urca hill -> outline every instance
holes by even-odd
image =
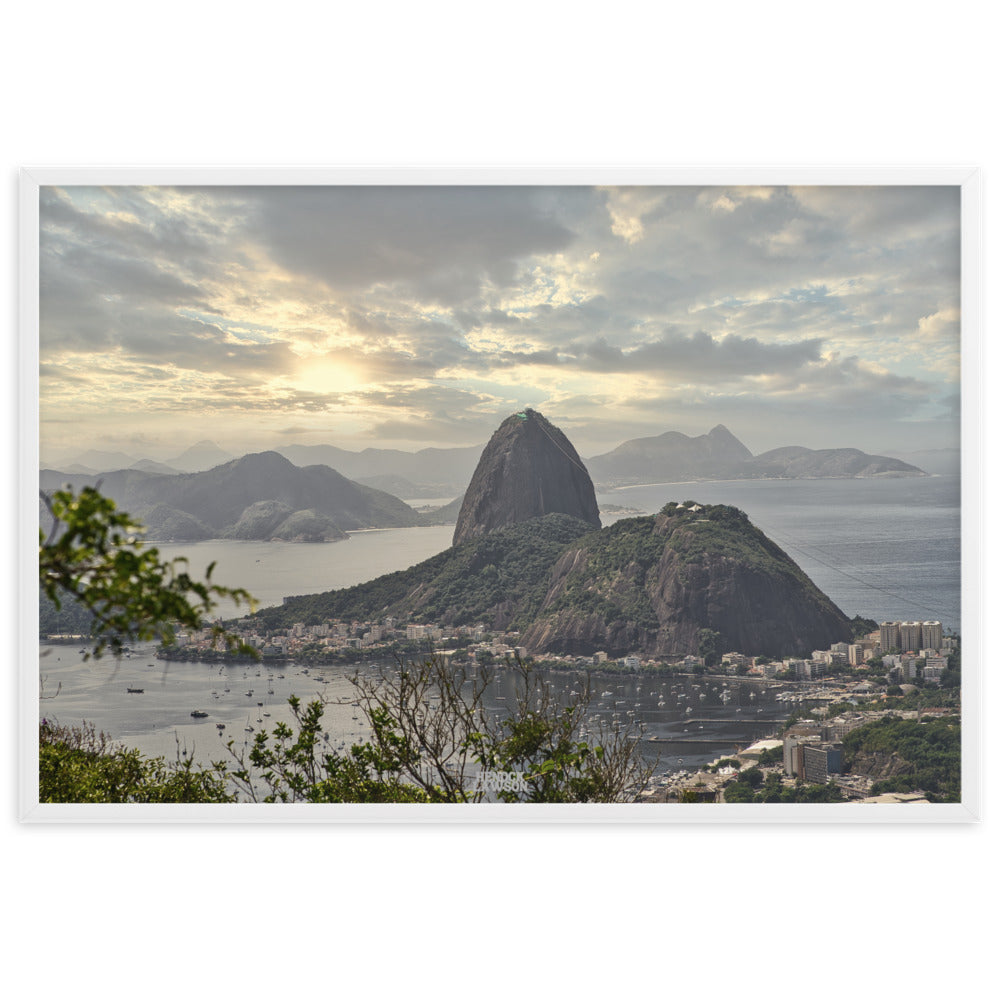
[[[453,547],[418,565],[345,590],[288,599],[282,607],[259,611],[264,628],[334,619],[378,620],[388,616],[450,626],[483,622],[493,629],[520,629],[522,643],[531,653],[561,652],[585,655],[602,650],[612,657],[634,652],[667,657],[698,653],[710,641],[719,650],[734,649],[758,655],[797,655],[851,638],[848,619],[782,550],[733,507],[670,503],[657,515],[626,519],[600,529],[593,486],[568,440],[541,415],[527,410],[504,421],[485,451],[468,490]],[[571,481],[560,487],[552,466]]]

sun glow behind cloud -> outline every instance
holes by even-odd
[[[904,448],[919,423],[924,441],[943,446],[956,440],[957,423],[948,413],[958,389],[958,200],[955,188],[730,188],[202,189],[140,188],[44,189],[42,198],[41,397],[44,448],[71,451],[99,435],[107,448],[140,430],[151,447],[176,452],[176,442],[215,436],[230,450],[255,450],[300,436],[348,447],[480,444],[507,413],[529,404],[577,429],[583,452],[669,429],[699,434],[724,419],[739,436],[741,421],[753,422],[758,450],[786,443]]]

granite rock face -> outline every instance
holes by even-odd
[[[593,483],[576,450],[563,433],[538,412],[528,409],[506,419],[496,431],[484,450],[466,493],[457,521],[453,544],[537,517],[552,513],[564,513],[599,528],[601,524]]]
[[[557,652],[586,655],[602,650],[612,657],[635,651],[652,656],[700,655],[709,640],[717,653],[734,650],[753,655],[801,656],[851,638],[850,621],[781,549],[734,507],[668,505],[660,515],[623,521],[568,547],[551,571],[549,588],[539,613],[520,639],[534,653]]]

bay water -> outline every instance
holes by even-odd
[[[876,619],[940,619],[946,629],[960,630],[960,478],[939,476],[915,479],[750,481],[647,485],[598,494],[599,502],[653,514],[670,500],[733,504],[782,547],[845,613]],[[353,704],[352,667],[304,667],[300,665],[221,665],[156,661],[152,647],[137,647],[129,658],[86,661],[77,647],[41,644],[40,672],[45,684],[39,714],[71,725],[86,720],[116,739],[154,756],[190,755],[202,762],[229,758],[229,740],[239,752],[259,728],[292,721],[287,697],[327,697],[326,728],[331,748],[341,748],[366,736],[364,717]],[[778,688],[743,679],[725,679],[731,696],[722,701],[723,679],[598,675],[593,678],[595,715],[608,720],[642,723],[657,742],[643,741],[643,754],[663,773],[694,767],[761,736],[788,714],[787,704],[775,700]],[[221,541],[157,546],[164,558],[186,557],[196,577],[214,562],[213,582],[249,589],[261,606],[279,605],[284,597],[350,586],[417,563],[449,547],[454,528],[445,526],[352,532],[349,541],[321,544]],[[581,682],[575,673],[550,672],[549,683],[566,693]],[[502,688],[514,681],[501,669],[492,707],[503,709]],[[225,616],[243,612],[223,604],[218,612]],[[190,717],[195,709],[210,713],[204,719]],[[624,515],[607,514],[605,523]]]

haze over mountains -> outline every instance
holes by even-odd
[[[810,478],[864,478],[926,475],[921,469],[895,458],[873,455],[851,448],[817,450],[794,446],[779,448],[755,456],[721,423],[703,436],[692,437],[676,432],[628,441],[612,451],[588,460],[588,467],[596,480],[608,485],[623,485],[690,480]]]
[[[855,448],[818,449],[790,446],[774,449],[755,456],[733,433],[720,424],[706,434],[692,437],[672,430],[658,436],[628,440],[609,452],[581,460],[595,483],[604,488],[651,483],[702,480],[797,478],[865,478],[919,476],[928,474],[903,458],[924,459],[932,472],[958,472],[957,451],[918,452],[910,456],[872,455]],[[299,467],[325,465],[351,480],[405,499],[458,497],[465,491],[486,446],[451,448],[430,447],[414,452],[369,447],[358,453],[330,445],[287,445],[271,449]],[[206,471],[235,458],[209,441],[203,441],[163,463],[118,452],[89,451],[59,466],[63,472],[93,474],[130,469],[165,474]]]

